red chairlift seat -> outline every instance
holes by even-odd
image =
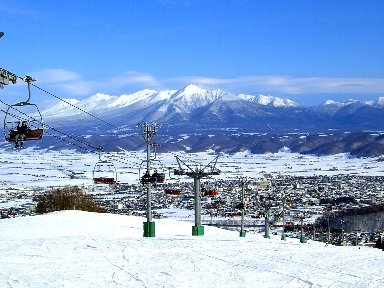
[[[209,189],[205,188],[202,188],[201,191],[203,196],[207,196],[214,197],[218,195],[218,189],[216,188]]]
[[[115,184],[116,182],[117,181],[113,178],[105,177],[95,177],[97,178],[93,178],[94,182],[94,184]]]
[[[165,194],[171,196],[179,196],[181,195],[181,191],[180,189],[176,189],[166,188],[168,189],[164,189]]]
[[[218,189],[216,188],[212,189],[210,189],[206,191],[206,196],[210,196],[213,197],[218,195]]]
[[[95,165],[94,169],[93,170],[93,180],[94,184],[115,184],[117,181],[117,174],[116,169],[113,163],[110,162],[105,160],[99,160]]]
[[[22,139],[23,141],[30,140],[39,140],[43,137],[44,131],[42,128],[37,128],[39,129],[28,129],[26,134],[23,134],[24,137]],[[5,136],[5,140],[9,142],[15,142],[16,140],[16,136],[20,133],[18,133],[17,129],[12,129],[9,131],[9,135],[7,135]]]
[[[24,81],[28,83],[28,100],[14,104],[9,106],[5,114],[4,123],[4,127],[3,131],[5,140],[9,142],[25,141],[32,140],[40,140],[43,136],[44,132],[44,128],[42,116],[37,105],[29,102],[31,97],[30,82],[35,81],[31,76],[25,76]]]

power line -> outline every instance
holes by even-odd
[[[86,146],[87,146],[96,150],[98,148],[97,147],[85,142],[80,140],[73,136],[67,134],[47,124],[44,124],[39,120],[29,115],[9,104],[5,102],[0,99],[0,102],[12,109],[22,114],[32,120],[52,130],[70,138],[81,143]],[[22,120],[23,119],[14,114],[2,110],[2,112],[20,120]]]
[[[33,86],[43,92],[57,99],[86,114],[115,129],[123,133],[127,133],[119,127],[104,120],[97,116],[96,116],[89,112],[71,103],[52,93],[30,82],[31,81],[28,82],[28,79],[32,79],[30,76],[22,77],[0,68],[1,76],[5,75],[10,79],[11,79],[13,83],[16,83],[17,78],[29,83],[28,84]],[[130,135],[130,136],[135,138],[140,141],[144,141],[144,140],[134,135]]]
[[[56,138],[73,145],[77,147],[88,151],[89,152],[94,152],[90,150],[72,142],[70,142],[61,137],[48,132],[47,133],[46,129],[44,133],[48,134]],[[52,127],[49,128],[63,135],[73,139],[83,144],[92,148],[94,148],[93,146],[87,143],[80,141],[74,137],[73,137],[62,132]],[[21,121],[24,120],[24,119],[19,116],[13,114],[8,112],[3,111],[5,110],[0,110],[3,112]],[[22,112],[17,109],[14,109],[23,114],[24,114],[32,119],[37,120],[30,116]],[[45,125],[46,127],[50,127],[46,124]],[[4,102],[0,100],[0,102],[4,103]]]
[[[99,153],[95,151],[99,148],[97,147],[85,142],[78,139],[77,138],[62,132],[46,124],[43,124],[47,127],[53,130],[54,131],[59,133],[80,143],[93,149],[95,150],[91,150],[88,148],[83,147],[76,143],[70,141],[64,138],[49,132],[46,129],[44,133],[49,135],[55,138],[67,143],[85,151],[89,153]],[[110,153],[106,152],[105,154],[115,161],[125,165],[133,164],[132,163],[126,162],[121,160],[121,158]],[[9,115],[21,121],[23,118],[8,112]],[[12,107],[14,109],[28,117],[35,120],[38,120],[34,118]],[[1,100],[0,101],[1,102],[5,104],[8,105]],[[3,110],[0,110],[5,113],[7,113]]]
[[[110,126],[116,129],[120,129],[118,127],[114,125],[109,123],[102,119],[80,108],[69,102],[51,93],[38,86],[31,83],[31,85],[45,93],[56,98],[65,103],[71,106],[88,115]]]
[[[43,92],[63,102],[80,111],[94,118],[111,127],[121,132],[125,133],[127,132],[123,130],[119,127],[104,120],[97,116],[96,116],[89,112],[77,106],[46,90],[36,85],[31,83],[31,85]],[[144,140],[136,136],[132,135],[129,135],[141,141],[145,141]]]
[[[113,128],[117,130],[126,134],[126,132],[117,126],[110,123],[75,105],[48,91],[34,84],[29,82],[29,85],[33,86],[37,89],[61,101],[82,112]],[[62,132],[57,129],[50,126],[46,124],[43,125],[46,127],[52,129],[52,130],[72,139],[80,143],[93,149],[97,150],[97,147],[96,147],[78,139],[78,138],[72,136]],[[60,137],[48,132],[45,132],[48,134],[61,140],[77,147],[88,151],[89,152],[90,150],[80,146],[72,142],[70,142],[61,137]],[[1,100],[0,101],[4,104],[13,109],[35,121],[42,123],[42,122],[26,114]],[[145,140],[134,135],[128,135],[139,141],[145,142]],[[11,74],[15,76],[15,80],[16,82],[16,77],[26,82],[26,78],[21,77],[14,74]],[[117,157],[109,153],[105,153],[112,158],[116,158]],[[129,163],[116,160],[124,164],[129,164]],[[7,114],[4,110],[3,112]]]

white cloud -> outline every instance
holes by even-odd
[[[94,92],[94,88],[95,84],[93,81],[88,81],[84,80],[80,74],[75,72],[63,69],[44,69],[46,70],[36,71],[30,75],[38,81],[33,83],[40,87],[53,93],[59,93],[65,94],[58,97],[84,96],[89,95]]]
[[[231,78],[217,78],[194,76],[179,77],[166,80],[163,82],[170,84],[175,84],[181,86],[191,83],[198,85],[204,86],[204,88],[217,88],[237,90],[240,89],[252,90],[259,93],[272,93],[295,94],[326,93],[354,93],[358,94],[363,93],[384,93],[384,78],[363,78],[321,77],[293,77],[281,75],[253,75]]]
[[[152,76],[151,74],[133,71],[127,71],[119,75],[116,75],[106,79],[106,85],[113,86],[113,88],[126,86],[130,84],[141,84],[146,85],[150,87],[159,86],[161,86],[161,83]]]
[[[33,73],[33,78],[35,78],[40,81],[39,82],[43,84],[48,83],[57,83],[78,80],[82,79],[81,75],[75,72],[63,69],[46,69],[44,70]]]
[[[190,84],[194,84],[206,89],[221,89],[236,93],[244,93],[286,95],[314,94],[325,93],[350,94],[384,94],[384,78],[378,78],[314,77],[294,77],[282,75],[251,75],[228,78],[221,78],[198,76],[187,76],[164,79],[160,80],[151,74],[134,71],[127,71],[120,74],[97,78],[99,79],[86,80],[83,76],[76,72],[63,69],[47,69],[30,74],[38,80],[35,84],[61,97],[67,98],[81,96],[89,96],[98,92],[113,95],[120,95],[133,92],[147,88],[160,90],[163,89],[178,89]]]

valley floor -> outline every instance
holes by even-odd
[[[216,167],[221,170],[221,174],[213,179],[232,179],[245,176],[255,178],[260,178],[266,174],[277,175],[296,175],[301,176],[346,174],[350,175],[371,176],[384,175],[383,163],[381,158],[357,158],[351,157],[347,154],[340,154],[322,157],[285,152],[281,152],[273,154],[252,154],[247,152],[232,154],[220,154]],[[35,150],[31,148],[10,152],[0,148],[0,182],[4,185],[12,185],[24,187],[46,187],[70,185],[93,185],[92,172],[99,159],[97,154],[86,154],[68,150],[62,151],[55,151]],[[142,152],[133,152],[127,151],[119,153],[110,153],[102,156],[102,159],[112,163],[116,168],[117,178],[119,182],[132,184],[139,183],[139,174],[144,175],[144,162],[146,154]],[[177,168],[176,155],[193,167],[197,164],[206,165],[215,158],[218,154],[208,152],[200,153],[181,153],[165,153],[157,154],[156,161],[153,161],[151,168],[164,172],[169,180],[168,167]],[[171,181],[187,180],[194,181],[185,176],[179,177],[175,176],[171,172]],[[83,177],[70,178],[74,173]]]

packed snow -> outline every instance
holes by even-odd
[[[205,226],[205,236],[191,236],[191,223],[166,219],[156,220],[156,238],[142,238],[142,223],[146,219],[137,217],[108,214],[100,214],[76,211],[65,211],[38,216],[6,219],[0,221],[0,287],[7,287],[192,287],[384,287],[384,277],[381,266],[384,261],[384,254],[381,250],[365,247],[343,246],[345,247],[327,246],[323,243],[309,241],[303,245],[296,239],[280,240],[279,236],[274,236],[270,239],[264,239],[261,234],[248,234],[243,238],[236,232]]]
[[[186,287],[384,287],[382,268],[384,253],[380,250],[362,246],[327,246],[323,243],[311,241],[301,244],[298,239],[280,240],[280,235],[272,235],[270,239],[264,239],[262,234],[247,233],[246,237],[239,237],[239,232],[205,226],[205,236],[191,236],[193,211],[173,209],[171,219],[156,219],[156,238],[143,238],[143,223],[147,219],[133,216],[91,213],[75,211],[57,212],[44,215],[0,219],[0,287]],[[72,151],[44,151],[27,148],[10,153],[6,150],[1,150],[0,180],[4,190],[22,191],[67,185],[92,185],[92,170],[98,159],[98,154],[83,154]],[[364,175],[384,175],[381,158],[352,158],[345,154],[323,157],[294,154],[286,151],[274,154],[255,155],[245,151],[231,155],[221,154],[217,165],[222,172],[218,178],[231,178],[240,176],[261,177],[266,174],[317,175],[353,174]],[[101,157],[115,164],[119,182],[137,183],[145,153],[123,151],[118,153],[106,153]],[[175,154],[191,165],[200,163],[207,164],[215,158],[215,152],[201,153],[170,153],[158,154],[158,161],[154,161],[153,168],[176,167]],[[17,199],[0,205],[4,207],[17,205]],[[167,181],[179,181],[175,177]]]

